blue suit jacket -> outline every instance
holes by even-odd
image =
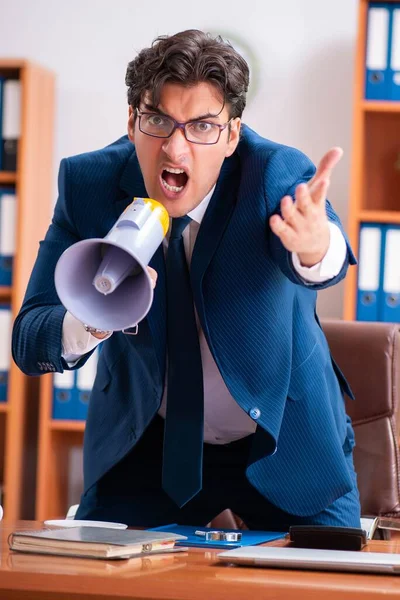
[[[296,185],[313,177],[316,168],[301,152],[264,139],[243,125],[242,137],[234,155],[225,160],[212,198],[199,231],[191,263],[191,278],[196,308],[211,351],[225,382],[233,397],[258,424],[246,473],[252,484],[273,503],[288,512],[300,515],[316,514],[353,487],[343,453],[352,447],[352,430],[344,411],[343,391],[351,394],[344,378],[333,362],[315,311],[316,290],[334,284],[344,277],[349,263],[356,262],[349,247],[346,263],[338,276],[323,285],[305,285],[293,268],[290,255],[268,227],[269,216],[279,211],[280,201],[285,194],[293,195]],[[54,269],[60,255],[70,245],[84,238],[104,237],[133,196],[147,196],[134,146],[124,137],[104,149],[62,160],[59,177],[59,197],[51,224],[39,251],[21,310],[15,322],[13,334],[13,357],[25,374],[40,375],[47,369],[61,371],[68,368],[61,356],[62,323],[65,311],[54,288]],[[90,403],[84,443],[85,490],[89,488],[133,447],[159,408],[163,392],[166,360],[165,277],[163,253],[161,246],[150,263],[159,273],[153,305],[135,337],[118,332],[105,342]],[[327,201],[328,218],[340,226],[339,219]],[[83,366],[87,355],[76,366]]]

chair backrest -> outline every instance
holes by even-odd
[[[356,441],[354,456],[361,502],[362,514],[400,516],[400,475],[399,430],[400,361],[399,352],[399,325],[391,323],[377,323],[325,320],[322,324],[333,356],[349,382],[356,399],[352,401],[346,397],[346,409],[353,422]]]

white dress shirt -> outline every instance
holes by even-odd
[[[204,441],[216,444],[225,444],[241,438],[255,431],[257,425],[241,408],[231,395],[224,382],[210,351],[201,326],[197,319],[203,371],[204,391]],[[319,283],[335,277],[340,271],[345,260],[347,251],[345,240],[338,226],[329,221],[330,233],[330,244],[327,253],[321,262],[310,268],[302,266],[296,253],[291,253],[294,267],[306,283]],[[64,318],[62,332],[63,357],[71,367],[80,357],[94,348],[101,342],[85,330],[81,322],[67,312]],[[214,187],[202,202],[192,211],[188,215],[192,220],[183,233],[185,251],[188,264],[190,263],[196,238],[203,218],[214,190]],[[164,392],[159,414],[164,418],[166,411],[167,386],[165,382]],[[168,247],[168,234],[163,242],[165,253]]]

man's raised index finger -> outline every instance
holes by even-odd
[[[341,158],[343,154],[342,148],[338,147],[333,147],[324,155],[318,165],[317,170],[315,174],[309,183],[309,187],[311,187],[317,183],[321,179],[330,179],[332,171]]]

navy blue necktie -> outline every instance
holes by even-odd
[[[166,261],[167,303],[168,376],[167,403],[164,437],[162,487],[180,508],[201,490],[202,484],[202,468],[204,412],[202,363],[189,272],[185,255],[182,233],[191,220],[188,216],[173,219]]]

